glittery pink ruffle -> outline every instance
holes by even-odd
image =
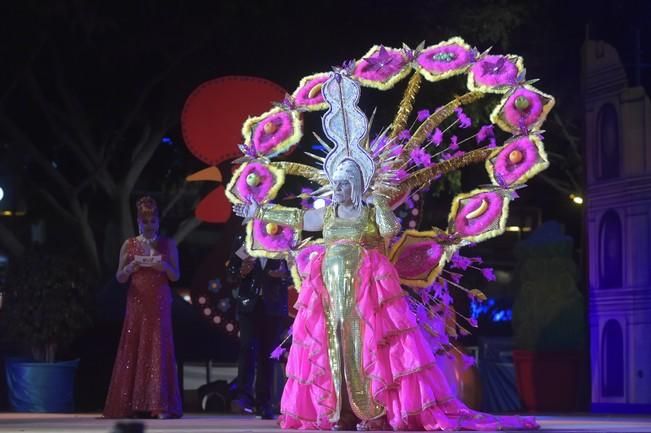
[[[322,254],[325,250],[325,245],[309,245],[309,246],[302,248],[295,258],[298,271],[303,276],[307,275],[308,270],[311,259],[320,253]]]
[[[388,422],[394,430],[447,430],[456,429],[485,430],[538,428],[533,418],[497,417],[473,411],[454,398],[431,350],[417,325],[415,316],[410,310],[399,283],[397,272],[385,256],[374,250],[365,253],[358,273],[357,308],[363,323],[363,370],[371,380],[371,392],[376,401],[386,408]],[[337,404],[328,356],[328,344],[323,303],[329,298],[322,277],[323,253],[313,258],[296,305],[298,312],[293,329],[293,342],[289,355],[286,371],[288,379],[282,396],[280,426],[285,429],[314,429],[331,430],[331,419]]]

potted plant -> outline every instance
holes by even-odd
[[[562,225],[556,222],[549,222],[544,224],[516,246],[518,290],[513,306],[514,358],[518,388],[525,408],[531,411],[571,411],[577,409],[581,354],[584,346],[585,314],[584,298],[577,288],[577,267],[573,259],[573,238],[564,234]]]
[[[66,349],[90,323],[90,316],[88,312],[89,275],[77,261],[66,255],[49,253],[39,246],[27,251],[23,257],[10,265],[7,277],[4,304],[0,317],[4,336],[23,349],[22,354],[27,356],[20,358],[6,359],[5,366],[10,402],[14,410],[24,412],[71,412],[74,408],[74,378],[78,360],[57,362],[57,354]]]

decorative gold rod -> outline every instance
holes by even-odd
[[[485,95],[483,92],[473,91],[465,94],[454,99],[431,115],[421,124],[405,146],[403,154],[409,155],[410,150],[422,144],[436,127],[437,127],[446,119],[454,113],[455,109],[462,105],[467,105],[480,99]]]
[[[400,189],[403,191],[415,189],[431,181],[431,179],[439,175],[444,175],[448,173],[473,164],[484,162],[497,149],[487,148],[482,148],[468,152],[464,155],[440,162],[430,167],[424,168],[413,173],[404,181],[400,185]]]
[[[397,112],[393,122],[391,132],[389,136],[390,139],[396,137],[400,132],[406,128],[409,115],[413,109],[413,105],[417,94],[420,89],[422,78],[421,74],[415,71],[410,78]]]

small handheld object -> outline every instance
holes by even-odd
[[[142,267],[150,267],[161,262],[163,256],[159,255],[149,256],[136,255],[135,257],[134,255],[134,261],[139,265]]]

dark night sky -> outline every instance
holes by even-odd
[[[259,1],[184,2],[180,1],[72,1],[42,2],[32,1],[2,2],[0,14],[4,19],[1,34],[0,106],[36,138],[39,146],[53,159],[66,166],[67,151],[52,137],[43,112],[35,108],[25,76],[26,69],[33,71],[47,98],[57,99],[56,82],[60,79],[79,96],[91,120],[90,132],[101,138],[110,136],[118,128],[120,120],[152,78],[167,68],[171,68],[145,104],[147,116],[155,120],[167,116],[178,119],[185,99],[198,84],[219,76],[232,74],[260,76],[275,81],[291,92],[301,77],[364,54],[375,43],[398,47],[403,41],[414,47],[423,39],[430,44],[458,34],[481,49],[493,46],[493,52],[512,52],[524,56],[529,78],[542,78],[539,87],[557,98],[557,112],[580,132],[582,119],[580,87],[580,48],[588,29],[591,38],[603,38],[616,45],[633,78],[635,27],[640,28],[641,62],[651,64],[651,32],[646,24],[651,16],[651,2],[602,0],[590,1],[459,0],[455,1],[334,1],[308,2],[267,0]],[[175,145],[159,149],[144,173],[138,188],[145,191],[167,181],[173,182],[203,166],[184,148],[177,121],[169,133]],[[523,198],[523,204],[534,201],[547,209],[545,218],[567,219],[576,231],[581,217],[566,201],[557,207],[559,196],[536,178]],[[380,121],[389,121],[394,104],[371,92],[364,103],[391,108],[379,111]],[[117,159],[110,169],[119,176],[130,161]],[[2,169],[21,177],[20,165],[4,163]],[[416,102],[425,106],[442,103],[424,97]],[[650,69],[644,69],[642,82],[649,84]]]

